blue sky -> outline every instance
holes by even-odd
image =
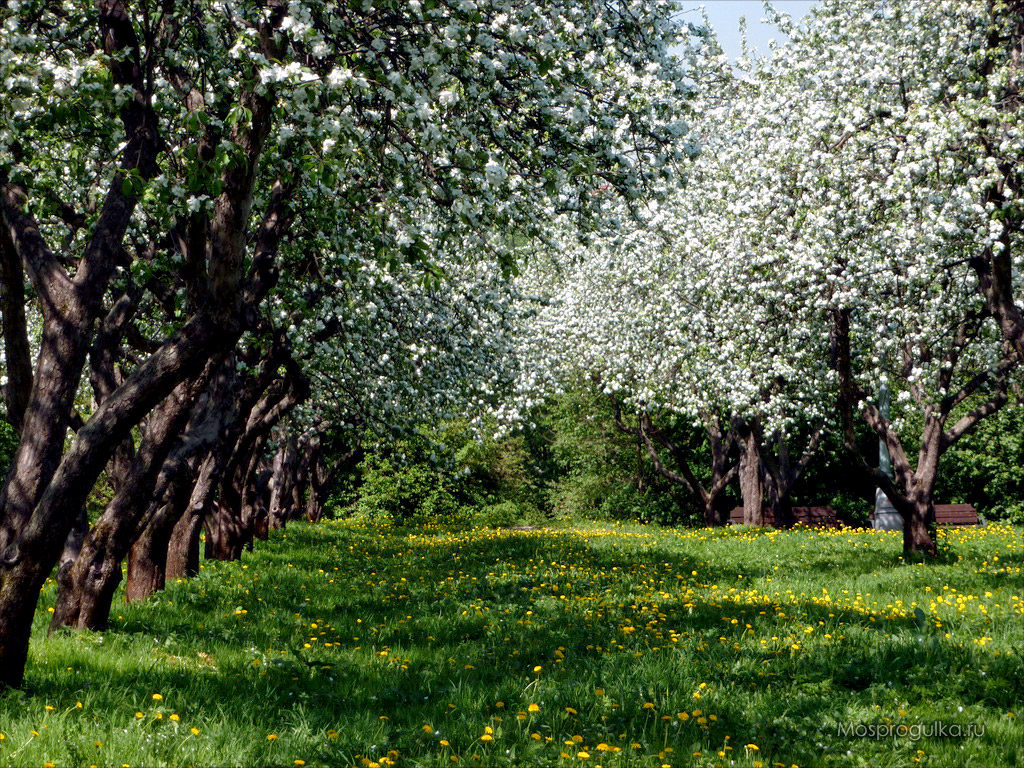
[[[764,6],[762,0],[685,0],[680,4],[686,12],[684,18],[699,24],[700,16],[698,9],[702,4],[707,12],[712,26],[715,30],[725,53],[732,58],[738,57],[741,51],[739,29],[740,16],[746,16],[748,43],[762,53],[768,53],[768,40],[773,39],[783,43],[785,37],[772,25],[758,23],[764,15]],[[814,4],[814,0],[774,0],[773,5],[779,11],[790,15],[796,20],[805,15]]]

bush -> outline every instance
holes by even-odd
[[[518,502],[507,500],[492,504],[488,504],[478,508],[472,516],[472,522],[477,525],[496,527],[527,526],[535,526],[544,524],[547,520],[543,513],[535,506],[527,502]]]
[[[362,481],[355,507],[359,513],[372,518],[390,518],[397,521],[403,521],[421,515],[436,517],[452,515],[462,506],[450,487],[451,479],[447,474],[422,463],[397,464],[390,459],[371,454],[361,463]]]
[[[366,455],[358,468],[360,482],[355,492],[354,509],[358,514],[401,521],[416,517],[480,520],[494,520],[493,525],[532,524],[544,519],[537,506],[538,492],[530,457],[522,437],[502,438],[478,438],[466,422],[456,421],[414,437],[381,446]]]

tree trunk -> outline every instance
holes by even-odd
[[[197,395],[204,389],[214,366],[211,362],[204,373],[194,379],[184,381],[150,414],[137,454],[114,496],[87,537],[81,555],[69,574],[69,590],[65,598],[58,594],[58,604],[63,609],[54,616],[54,627],[64,625],[82,629],[101,629],[106,627],[114,590],[121,579],[121,565],[135,539],[148,523],[147,517],[157,510],[158,499],[172,490],[186,468],[183,461],[167,461],[172,448],[179,443]],[[156,487],[157,499],[152,498]]]
[[[0,582],[0,662],[0,686],[18,687],[22,684],[27,657],[32,622],[40,591],[46,578],[45,572],[34,562],[23,558],[4,568],[3,578]]]
[[[30,398],[33,382],[31,356],[25,312],[25,293],[23,265],[8,231],[0,225],[0,314],[3,326],[5,371],[8,379],[2,390],[6,407],[6,418],[16,432],[20,434],[24,416]]]
[[[165,569],[165,580],[195,577],[199,571],[200,535],[202,531],[204,516],[197,514],[190,509],[177,521],[172,532],[169,543]]]
[[[83,543],[81,551],[69,570],[67,578],[59,586],[55,608],[51,623],[51,630],[67,627],[78,629],[102,630],[107,626],[114,593],[122,578],[120,559],[113,556],[108,547],[114,543],[117,532],[109,519],[98,523]]]
[[[64,589],[68,588],[71,569],[81,552],[82,546],[89,527],[86,506],[82,505],[73,527],[66,538],[63,551],[58,562],[56,576],[58,592]]]
[[[912,497],[911,501],[913,505],[909,515],[904,514],[903,547],[905,554],[923,554],[934,557],[937,553],[933,530],[935,518],[935,512],[930,493]]]
[[[206,537],[205,558],[224,561],[233,561],[241,559],[245,544],[240,515],[222,502],[216,501],[205,521]]]
[[[191,488],[191,475],[183,466],[167,494],[166,500],[151,518],[129,551],[125,591],[125,597],[128,602],[139,602],[154,592],[164,588],[166,576],[165,571],[171,534],[177,522],[185,514]]]
[[[764,496],[765,492],[759,447],[759,441],[754,430],[748,426],[740,431],[740,438],[742,450],[740,457],[739,470],[740,487],[743,504],[743,524],[761,527],[765,525],[764,504]]]

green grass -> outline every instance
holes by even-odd
[[[239,563],[207,563],[199,579],[171,584],[165,593],[139,606],[117,606],[110,632],[45,636],[54,587],[47,585],[37,620],[24,692],[0,694],[0,765],[308,765],[415,765],[763,766],[1010,766],[1024,761],[1022,529],[999,526],[943,534],[939,563],[905,564],[897,535],[868,532],[673,530],[627,525],[590,525],[528,532],[432,527],[389,528],[351,521],[291,526]],[[871,739],[839,732],[860,725],[920,726],[934,722],[985,728],[982,736]]]

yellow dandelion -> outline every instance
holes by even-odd
[[[136,712],[135,714],[135,718],[138,719],[142,719],[144,716],[145,715],[141,712]]]
[[[272,733],[266,737],[267,741],[271,741],[272,742],[278,740],[278,736],[276,734]]]
[[[427,724],[424,724],[421,728],[421,729],[425,734],[430,735],[433,733],[433,729],[431,725]]]
[[[305,761],[300,759],[297,759],[292,762],[296,766],[300,766],[300,767],[305,765]]]
[[[579,759],[583,759],[585,760],[590,758],[590,754],[588,752],[584,751],[580,751],[576,754]]]
[[[200,731],[197,727],[192,727],[190,730],[192,734],[197,736],[200,735]]]
[[[159,693],[154,693],[151,698],[155,701],[162,701],[164,697]]]
[[[486,734],[486,733],[479,738],[483,742],[488,743],[493,741],[493,736],[490,734]]]
[[[172,721],[176,722],[180,721],[180,716],[176,713],[172,713],[174,714],[171,714],[169,719]]]
[[[539,705],[535,703],[531,703],[528,707],[528,711],[531,713],[535,713],[540,711],[540,707]]]

